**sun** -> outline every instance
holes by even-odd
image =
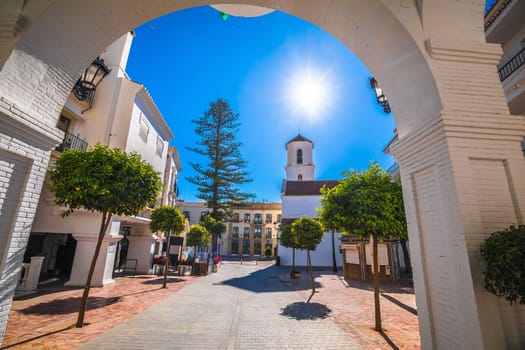
[[[287,87],[287,99],[294,113],[299,114],[306,118],[309,122],[314,123],[323,118],[326,114],[332,102],[333,94],[331,80],[328,74],[311,66],[308,66],[294,71],[290,76]]]

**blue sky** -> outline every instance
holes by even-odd
[[[314,142],[314,158],[317,179],[340,179],[343,170],[366,168],[371,160],[378,161],[383,168],[387,168],[394,162],[391,157],[383,153],[383,148],[392,138],[395,125],[392,114],[385,114],[377,103],[368,81],[371,74],[359,59],[331,35],[301,19],[279,12],[256,18],[229,17],[225,22],[216,10],[206,6],[177,12],[156,19],[137,28],[126,71],[133,80],[145,84],[176,137],[170,143],[179,149],[183,169],[179,182],[179,197],[187,201],[195,201],[196,188],[184,178],[195,174],[188,161],[205,161],[184,147],[193,146],[197,140],[191,120],[200,117],[212,101],[220,97],[228,101],[242,123],[237,139],[244,144],[241,152],[248,163],[252,181],[242,186],[243,190],[256,194],[257,200],[280,201],[280,184],[285,175],[286,155],[285,144],[299,132]],[[291,96],[298,88],[293,83],[305,84],[300,78],[306,76],[324,87],[320,93],[324,102],[315,114],[298,107],[300,103]]]

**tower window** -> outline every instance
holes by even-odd
[[[299,174],[298,177],[298,181],[302,181],[303,179],[303,178],[302,174]]]
[[[302,149],[298,149],[297,152],[297,164],[303,164],[303,154]]]

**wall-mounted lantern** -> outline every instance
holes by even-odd
[[[373,89],[376,96],[377,102],[379,104],[383,107],[383,111],[386,113],[390,113],[391,111],[390,106],[386,97],[383,92],[383,91],[379,86],[377,81],[374,77],[370,77],[369,80],[371,88]]]
[[[109,74],[111,70],[104,64],[104,60],[97,57],[91,64],[82,74],[78,80],[73,88],[73,93],[78,100],[83,102],[87,102],[89,107],[85,110],[81,112],[84,112],[91,108],[93,103],[95,94],[96,88],[100,83],[105,76]]]

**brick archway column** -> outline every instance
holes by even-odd
[[[465,42],[447,42],[427,40],[426,45],[443,103],[443,110],[424,126],[403,136],[392,145],[391,150],[400,165],[413,262],[414,278],[422,344],[425,349],[458,349],[521,348],[525,347],[524,326],[515,320],[525,318],[525,307],[516,305],[511,307],[482,288],[483,275],[479,252],[480,245],[491,232],[512,224],[522,224],[525,216],[525,159],[521,149],[521,142],[525,132],[525,118],[510,115],[496,69],[501,53],[499,45]]]

